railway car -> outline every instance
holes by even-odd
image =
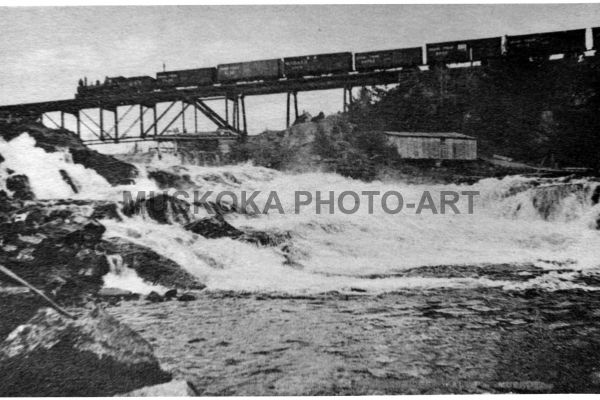
[[[381,70],[397,68],[408,68],[417,66],[423,64],[422,49],[421,47],[416,47],[410,48],[389,50],[358,53],[355,54],[355,70],[359,72],[364,72],[376,70]]]
[[[502,37],[494,37],[488,38],[448,42],[436,43],[426,45],[427,61],[428,65],[444,65],[456,63],[460,63],[480,61],[484,64],[490,59],[497,58],[502,55]]]
[[[546,57],[556,54],[565,54],[565,56],[570,56],[584,53],[586,49],[585,29],[574,30],[511,36],[507,36],[507,55],[512,58]]]
[[[156,75],[156,83],[159,88],[163,88],[193,86],[206,86],[214,84],[216,80],[217,69],[213,67],[209,68],[205,68],[182,70],[158,72]]]
[[[444,65],[454,63],[470,62],[470,52],[468,46],[467,41],[456,41],[454,42],[444,42],[440,43],[426,44],[427,63],[430,65]]]
[[[467,41],[467,45],[469,49],[470,53],[470,61],[479,61],[486,65],[489,60],[500,58],[502,55],[502,37],[494,37],[492,38],[487,38],[471,40]]]
[[[247,62],[243,62],[226,64],[221,64],[217,66],[217,81],[223,83],[264,80],[276,80],[283,77],[283,66],[280,58]]]
[[[592,31],[593,49],[597,51],[600,50],[600,27],[594,27],[593,26]]]
[[[307,76],[316,76],[328,74],[353,72],[353,60],[352,53],[347,52],[341,53],[334,53],[314,55],[284,58],[283,62],[286,78],[297,78]]]

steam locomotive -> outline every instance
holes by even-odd
[[[301,79],[332,74],[365,73],[382,70],[401,69],[415,69],[423,65],[423,49],[419,47],[366,52],[352,54],[348,52],[312,55],[225,64],[221,64],[216,67],[158,72],[155,78],[149,76],[125,77],[107,77],[103,83],[88,84],[86,80],[79,80],[76,98],[85,98],[169,90],[185,87],[197,87],[224,84],[236,84],[260,81],[274,81],[282,79]],[[545,59],[554,54],[563,54],[567,56],[582,55],[586,50],[585,29],[511,36],[478,39],[426,44],[425,51],[428,66],[446,66],[450,64],[470,62],[479,62],[485,65],[491,61],[504,58],[508,59],[527,60],[532,58]],[[594,43],[600,43],[600,28],[592,28]]]

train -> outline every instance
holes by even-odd
[[[400,69],[417,69],[425,64],[431,67],[445,67],[451,64],[469,63],[478,62],[482,65],[487,65],[494,60],[517,60],[546,59],[555,54],[562,54],[566,57],[575,57],[583,54],[586,50],[586,29],[572,30],[443,42],[426,44],[424,54],[422,47],[405,48],[355,53],[343,52],[220,64],[214,67],[158,72],[155,78],[150,76],[122,77],[107,77],[104,82],[88,84],[87,79],[79,81],[76,98],[89,98],[167,90],[189,87],[198,87],[228,84],[241,84],[260,81],[276,81],[284,79],[308,79],[321,76],[382,71]],[[593,50],[600,42],[600,27],[592,28]],[[425,52],[427,63],[423,62]]]

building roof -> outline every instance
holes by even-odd
[[[385,131],[384,133],[389,136],[406,137],[434,138],[449,138],[471,140],[476,140],[476,138],[462,134],[454,132],[403,132]]]

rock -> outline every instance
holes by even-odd
[[[91,218],[96,219],[112,219],[118,221],[123,221],[119,213],[117,204],[113,203],[102,203],[95,206]]]
[[[78,302],[88,294],[96,293],[103,285],[103,276],[110,270],[104,253],[101,248],[102,238],[105,228],[89,216],[93,209],[93,202],[63,201],[37,201],[26,205],[17,210],[10,210],[2,215],[5,222],[0,222],[0,234],[4,239],[0,259],[1,263],[35,286],[53,296],[58,301]],[[0,275],[0,281],[13,283],[9,278]]]
[[[184,294],[178,297],[178,301],[185,302],[192,301],[196,300],[196,297],[190,294]]]
[[[309,121],[314,122],[318,122],[325,119],[325,115],[322,110],[318,115],[310,119],[312,120]]]
[[[164,299],[161,295],[154,291],[152,291],[146,296],[146,300],[151,302],[152,303],[163,302],[164,300]]]
[[[148,170],[148,177],[154,180],[157,184],[160,189],[176,188],[177,189],[184,190],[195,186],[191,180],[190,176],[186,174],[182,175],[176,174],[168,171],[162,170]]]
[[[107,287],[109,288],[101,288],[98,293],[99,297],[111,300],[115,299],[118,300],[135,300],[139,299],[139,294],[126,290],[115,288]]]
[[[98,308],[77,320],[72,320],[61,315],[52,309],[45,308],[40,310],[25,324],[20,326],[9,335],[0,347],[0,396],[110,396],[120,393],[125,393],[143,387],[168,382],[172,376],[160,368],[149,343],[136,333]]]
[[[132,397],[169,397],[192,396],[197,396],[199,395],[191,384],[184,380],[173,380],[173,381],[157,385],[150,386],[135,390],[128,393],[119,395],[119,396]]]
[[[311,121],[312,117],[311,114],[305,111],[300,115],[297,118],[294,122],[293,125],[297,125],[305,123]]]
[[[168,290],[164,295],[164,297],[166,300],[170,300],[176,297],[177,295],[177,289],[170,289],[172,290]]]
[[[222,238],[220,237],[239,238],[244,233],[230,224],[220,215],[215,215],[211,217],[201,219],[185,225],[185,229],[201,235],[207,238]]]
[[[125,216],[141,215],[150,218],[160,223],[167,224],[178,223],[182,225],[190,223],[193,219],[190,210],[190,204],[183,200],[164,194],[151,194],[147,199],[145,195],[130,201],[125,202],[122,211]]]
[[[30,123],[26,124],[16,124],[4,126],[0,136],[6,140],[10,140],[26,132],[36,140],[36,146],[41,148],[48,152],[55,152],[67,148],[71,154],[73,162],[94,170],[108,181],[112,185],[130,184],[138,174],[137,169],[132,165],[119,160],[111,156],[100,153],[85,146],[79,137],[73,132],[63,129],[50,129],[41,124],[35,123]]]
[[[499,382],[493,385],[494,388],[501,391],[507,391],[519,393],[551,393],[553,389],[553,385],[551,384],[539,381],[509,381],[505,382]]]
[[[12,293],[0,292],[0,314],[1,318],[0,329],[0,344],[4,340],[6,336],[18,326],[24,323],[32,317],[36,313],[39,308],[47,306],[47,303],[39,296],[34,294],[25,287],[25,292],[19,293]]]
[[[6,188],[13,192],[13,198],[23,200],[34,200],[35,196],[30,186],[29,179],[26,175],[10,175],[6,180]]]
[[[80,191],[79,190],[72,180],[66,170],[60,169],[59,172],[64,182],[67,183],[74,193],[78,193]]]
[[[246,229],[242,235],[237,239],[258,245],[263,246],[278,246],[282,244],[291,239],[291,235],[287,232],[282,233],[276,232],[268,232],[258,231]]]
[[[158,254],[150,248],[132,243],[120,238],[111,238],[104,241],[105,250],[107,254],[120,254],[124,264],[135,270],[138,276],[152,284],[158,284],[165,287],[200,290],[205,288],[204,284],[173,261]]]

